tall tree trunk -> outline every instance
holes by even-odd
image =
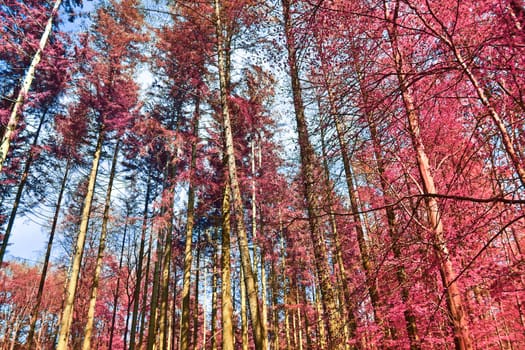
[[[329,100],[331,110],[330,112],[336,127],[337,138],[340,148],[348,194],[350,201],[350,205],[352,212],[360,255],[361,265],[365,273],[368,292],[373,310],[375,322],[381,327],[383,327],[387,337],[391,337],[391,332],[389,328],[383,324],[383,318],[379,311],[379,292],[374,274],[368,243],[366,239],[364,226],[359,213],[360,209],[357,191],[354,184],[354,177],[352,162],[348,154],[348,145],[345,139],[344,127],[337,116],[337,111],[335,108],[335,103],[333,99],[331,89],[328,89]]]
[[[172,249],[172,239],[173,233],[172,220],[170,217],[170,222],[166,230],[165,241],[165,245],[162,258],[161,288],[160,314],[158,328],[159,326],[159,345],[158,350],[166,350],[168,329],[167,328],[167,313],[169,301],[169,292]],[[170,197],[170,211],[172,214],[173,202],[173,196]]]
[[[109,176],[109,180],[106,195],[103,216],[101,232],[99,240],[99,246],[95,266],[90,296],[86,322],[82,347],[82,350],[91,350],[91,338],[92,338],[96,304],[100,279],[105,251],[106,246],[110,206],[113,183],[115,177],[120,141],[117,141],[114,152]]]
[[[148,328],[148,332],[146,350],[153,350],[155,346],[157,337],[158,317],[158,309],[161,278],[161,268],[163,253],[164,241],[162,237],[164,228],[159,229],[156,251],[157,249],[156,260],[154,266],[153,281],[152,292],[150,302],[150,310]]]
[[[128,219],[131,214],[131,207],[128,206],[126,216],[123,235],[122,239],[120,252],[119,257],[119,262],[118,269],[119,273],[117,277],[117,284],[114,292],[112,316],[111,321],[110,334],[108,342],[108,346],[109,350],[113,349],[113,344],[114,332],[116,321],[116,316],[118,307],[118,303],[120,296],[120,281],[121,283],[120,273],[122,270],[124,254],[125,246],[127,235],[128,223]],[[126,336],[124,336],[124,341],[126,344]],[[126,316],[129,317],[129,311]],[[127,321],[126,323],[126,331],[127,329]],[[123,347],[126,349],[126,346]]]
[[[241,328],[241,340],[242,338],[241,346],[242,350],[248,350],[249,344],[248,324],[247,305],[247,301],[246,288],[243,282],[244,278],[244,275],[241,268],[240,275],[240,306]]]
[[[345,266],[343,261],[341,244],[337,222],[333,211],[334,205],[334,201],[328,163],[328,157],[325,136],[326,138],[325,128],[322,122],[322,116],[320,120],[321,124],[319,127],[321,131],[321,147],[323,159],[323,168],[324,172],[327,202],[330,209],[329,218],[333,236],[335,261],[338,272],[337,278],[338,286],[337,291],[339,294],[339,313],[347,315],[347,322],[344,323],[343,332],[345,343],[356,337],[356,332],[357,324],[354,316],[355,304],[351,295],[350,289],[351,281],[348,277]],[[324,338],[324,326],[320,328]],[[318,310],[321,318],[323,310]],[[319,102],[319,108],[321,111],[321,106]],[[317,305],[321,304],[317,301]]]
[[[230,217],[230,209],[231,205],[230,200],[230,190],[228,184],[228,179],[226,176],[224,187],[224,192],[222,206],[222,246],[221,244],[222,273],[221,300],[222,304],[221,309],[222,317],[222,350],[234,350],[234,339],[232,319],[233,313],[233,308],[231,292],[231,251],[230,232],[231,228]]]
[[[326,348],[326,336],[325,325],[322,319],[323,314],[322,313],[322,307],[320,293],[319,288],[315,288],[315,300],[318,322],[318,342],[321,350]],[[351,339],[346,339],[346,341],[350,340]],[[344,302],[344,300],[341,301]],[[347,336],[346,333],[345,336]]]
[[[149,237],[147,258],[145,274],[144,286],[144,290],[142,295],[141,310],[140,326],[139,331],[139,343],[140,349],[144,349],[144,339],[145,329],[146,315],[148,295],[148,286],[150,282],[149,279],[151,266],[151,262],[153,239],[153,235],[154,234],[150,233]]]
[[[450,256],[444,235],[444,230],[439,206],[437,200],[433,197],[427,197],[425,201],[427,209],[429,223],[433,233],[433,246],[438,260],[440,273],[447,302],[448,310],[453,330],[456,350],[469,350],[473,348],[469,332],[467,318],[458,284],[456,280],[456,274]],[[397,42],[397,26],[396,22],[398,13],[399,0],[397,0],[393,12],[385,6],[385,16],[392,24],[389,29],[389,34],[398,82],[408,121],[408,126],[413,147],[416,154],[416,160],[422,183],[424,194],[437,194],[433,176],[430,170],[430,165],[420,132],[419,116],[411,93],[409,89],[407,78],[404,72],[405,65],[402,54]]]
[[[192,243],[194,220],[194,207],[195,197],[194,180],[196,164],[196,157],[198,138],[198,130],[200,114],[200,100],[197,96],[195,102],[194,125],[194,130],[193,132],[194,140],[192,145],[191,154],[190,177],[189,182],[186,226],[184,258],[183,284],[182,293],[182,302],[180,338],[180,350],[188,350],[190,347],[190,335],[189,331],[190,325],[190,293],[191,277],[192,255]]]
[[[83,206],[79,231],[76,242],[75,250],[73,256],[70,276],[66,288],[66,295],[60,325],[60,330],[58,342],[56,350],[66,350],[72,321],[75,296],[79,278],[82,257],[84,249],[94,193],[99,163],[101,158],[102,146],[105,133],[103,126],[100,126],[97,143],[92,163],[91,171],[89,177],[86,196]]]
[[[408,305],[410,298],[410,291],[407,285],[407,278],[405,266],[402,262],[403,257],[399,241],[401,234],[399,230],[397,219],[393,208],[387,205],[385,208],[387,218],[389,235],[391,239],[392,249],[395,258],[398,262],[396,277],[401,289],[401,297],[405,307],[404,315],[406,328],[410,343],[410,350],[417,350],[421,349],[420,339],[418,334],[415,314]],[[373,144],[375,157],[377,165],[377,169],[380,180],[381,189],[385,197],[388,192],[389,183],[388,185],[385,170],[385,162],[381,151],[382,147],[378,137],[375,122],[368,116],[367,116],[371,139]]]
[[[52,30],[53,20],[58,13],[62,0],[56,0],[41,37],[38,48],[34,55],[31,63],[26,73],[16,100],[13,105],[8,123],[0,144],[0,172],[2,172],[4,161],[5,163],[10,146],[11,138],[18,124],[18,118],[25,100],[28,94],[38,65]],[[7,245],[7,241],[4,237],[2,249]],[[3,260],[3,253],[0,252],[0,265]]]
[[[168,321],[167,316],[169,301],[169,293],[172,252],[173,225],[174,213],[174,188],[173,179],[175,179],[176,167],[167,163],[167,181],[164,193],[167,197],[167,202],[163,204],[163,209],[164,215],[168,215],[166,227],[163,228],[163,235],[158,238],[164,238],[162,243],[163,247],[161,256],[159,276],[159,285],[158,296],[159,300],[156,309],[156,319],[155,329],[158,333],[154,344],[158,345],[157,350],[166,350],[168,329],[167,328]],[[177,148],[175,154],[179,153]],[[148,335],[149,340],[153,338]]]
[[[251,177],[252,175],[251,184],[252,196],[251,200],[252,224],[252,238],[254,242],[253,246],[254,251],[253,253],[254,261],[253,268],[256,281],[257,279],[257,270],[260,263],[261,272],[260,276],[261,290],[261,325],[264,338],[267,339],[268,335],[268,330],[267,317],[268,313],[266,299],[266,276],[264,258],[262,251],[257,243],[257,212],[256,189],[256,174],[255,159],[256,155],[255,148],[256,138],[254,134],[254,137],[251,141]],[[261,166],[261,158],[259,152],[259,166]],[[261,233],[263,229],[261,225]]]
[[[220,85],[220,100],[222,112],[223,124],[225,143],[225,152],[227,159],[228,170],[234,208],[236,216],[236,228],[241,259],[241,266],[243,270],[249,304],[252,327],[254,335],[255,347],[258,350],[267,349],[267,339],[262,324],[259,307],[258,289],[256,285],[248,244],[247,233],[246,227],[243,219],[244,215],[244,211],[236,167],[233,140],[233,134],[228,103],[226,54],[224,44],[224,31],[222,20],[220,0],[214,0],[215,10],[215,25],[217,40],[218,66]]]
[[[40,277],[39,285],[35,302],[31,316],[30,327],[27,339],[27,344],[29,349],[33,348],[34,334],[38,317],[38,312],[42,299],[50,258],[52,248],[60,211],[63,195],[65,190],[69,172],[71,165],[71,161],[68,159],[65,169],[64,175],[62,179],[59,193],[56,204],[51,228],[49,236],[44,260]]]
[[[217,310],[218,306],[217,289],[218,285],[217,278],[217,264],[219,263],[218,258],[218,251],[217,246],[215,243],[213,246],[213,260],[212,267],[213,265],[212,284],[212,299],[211,322],[211,331],[210,329],[211,337],[211,350],[217,350],[217,339],[216,334],[217,330],[216,326],[217,320]],[[216,242],[216,236],[209,241]],[[215,232],[214,236],[217,234]]]
[[[200,274],[200,257],[201,253],[200,248],[200,229],[197,235],[196,248],[196,271],[194,293],[194,299],[193,322],[193,341],[192,339],[193,350],[198,348],[197,343],[198,339],[199,317],[199,297],[198,299],[199,294]]]
[[[272,260],[271,265],[271,272],[270,277],[272,301],[272,326],[273,340],[272,349],[276,350],[279,349],[280,339],[280,330],[279,326],[280,322],[279,311],[279,292],[280,288],[277,276],[277,269],[275,261]]]
[[[143,263],[147,230],[148,214],[148,210],[151,188],[151,169],[149,169],[148,177],[146,186],[146,190],[143,214],[141,234],[137,265],[136,270],[136,281],[133,296],[133,308],[130,335],[130,350],[135,350],[136,344],[136,335],[140,301],[142,277]],[[147,285],[145,285],[145,289],[147,289]],[[144,294],[148,295],[145,291]],[[148,260],[148,266],[149,264],[149,258]]]
[[[323,304],[323,312],[327,319],[328,329],[329,347],[335,350],[344,348],[341,337],[342,326],[337,307],[337,296],[331,283],[330,272],[327,260],[327,249],[321,229],[321,224],[318,211],[319,205],[315,188],[316,180],[314,172],[315,165],[315,154],[309,139],[302,98],[298,67],[296,59],[297,54],[293,34],[289,0],[282,0],[284,23],[284,28],[288,53],[288,58],[295,113],[300,150],[301,166],[309,221],[311,238],[314,249],[314,262],[319,278]]]

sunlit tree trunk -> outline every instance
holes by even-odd
[[[322,304],[320,299],[321,299],[319,288],[315,288],[315,301],[317,314],[318,330],[318,342],[320,349],[325,349],[326,347],[326,332],[322,318],[323,315],[322,310]],[[348,336],[346,333],[344,337]],[[350,339],[346,339],[347,341]]]
[[[233,133],[229,108],[228,103],[226,54],[224,43],[224,28],[222,22],[221,6],[219,0],[214,0],[215,14],[215,25],[217,42],[218,65],[220,85],[220,101],[222,112],[222,117],[227,165],[231,189],[232,199],[234,209],[237,216],[236,221],[236,230],[242,266],[250,310],[250,314],[256,350],[267,349],[267,338],[264,333],[259,307],[259,301],[256,282],[254,274],[248,245],[247,230],[243,219],[244,211],[238,178],[233,141]]]
[[[328,331],[329,347],[335,350],[344,348],[341,337],[342,326],[337,307],[337,297],[330,278],[330,270],[327,260],[327,249],[321,229],[321,224],[318,211],[319,205],[315,188],[316,180],[314,172],[315,165],[315,154],[309,139],[302,98],[298,67],[296,59],[296,51],[290,12],[290,0],[282,0],[284,23],[284,28],[288,53],[288,58],[295,113],[300,150],[301,166],[310,228],[311,238],[314,249],[314,262],[319,278],[323,304],[323,311],[328,321]]]
[[[251,167],[251,177],[252,175],[251,184],[251,214],[252,238],[254,242],[253,255],[254,258],[253,269],[256,281],[257,279],[257,272],[260,264],[261,301],[261,325],[264,339],[267,339],[268,335],[267,315],[268,313],[266,299],[266,277],[264,257],[262,251],[258,246],[257,241],[257,215],[256,180],[255,182],[256,174],[256,166],[255,162],[256,154],[255,147],[257,138],[255,136],[251,141],[251,155],[250,159]],[[261,162],[261,156],[259,151],[259,167]],[[261,225],[261,233],[263,229]]]
[[[142,279],[143,263],[147,230],[148,212],[151,188],[151,175],[149,172],[147,181],[142,223],[140,242],[137,265],[136,268],[136,280],[133,293],[133,307],[130,334],[130,339],[129,350],[135,350],[136,344],[136,335],[139,312]],[[147,284],[145,284],[145,289],[147,289]],[[150,272],[147,270],[146,275]],[[148,260],[148,268],[149,266],[149,258]],[[145,291],[144,295],[148,295]]]
[[[160,227],[158,234],[156,252],[156,259],[154,265],[152,292],[149,305],[150,307],[149,319],[146,348],[148,350],[152,350],[155,348],[158,332],[157,334],[158,320],[158,309],[161,279],[162,260],[163,254],[164,240],[162,236],[166,234],[165,229]]]
[[[244,278],[244,275],[241,269],[240,274],[240,298],[241,296],[240,305],[241,327],[241,333],[242,345],[241,343],[242,350],[248,350],[249,341],[248,328],[247,302],[246,288],[243,282]]]
[[[96,181],[101,155],[103,141],[105,133],[101,125],[98,135],[98,138],[92,163],[91,170],[89,177],[86,195],[82,210],[80,226],[73,255],[70,276],[67,283],[65,300],[61,318],[59,338],[56,350],[66,350],[72,321],[75,296],[79,278],[82,257],[85,244],[89,220]]]
[[[167,344],[168,325],[167,312],[169,308],[169,293],[170,277],[172,254],[172,248],[173,226],[172,227],[173,203],[174,197],[172,193],[170,193],[169,204],[169,212],[170,218],[165,233],[165,246],[163,250],[162,261],[161,283],[160,288],[160,299],[159,322],[158,326],[159,328],[159,335],[158,339],[159,345],[158,350],[166,350]]]
[[[212,279],[212,298],[211,323],[211,327],[210,331],[211,335],[211,350],[217,350],[217,339],[216,334],[218,331],[216,327],[217,321],[218,295],[217,291],[218,285],[217,279],[218,281],[217,275],[218,271],[217,266],[219,264],[217,244],[213,244],[213,257],[212,262],[213,266]],[[216,238],[215,237],[209,241],[216,242]],[[216,234],[213,235],[216,236]]]
[[[100,279],[100,274],[102,270],[103,260],[106,246],[110,206],[113,183],[115,176],[120,142],[117,141],[114,152],[110,172],[108,186],[106,194],[104,209],[101,232],[99,240],[99,246],[96,260],[95,267],[91,289],[86,323],[84,333],[84,338],[82,346],[82,350],[91,350],[91,339],[93,332],[93,328],[95,313],[95,309],[97,298]]]
[[[304,328],[306,336],[306,341],[307,349],[312,349],[313,347],[313,343],[311,335],[311,330],[314,330],[318,332],[318,326],[316,327],[310,325],[310,321],[305,307],[304,314],[304,320],[305,326]],[[309,299],[308,301],[306,290],[306,286],[302,285],[300,288],[302,296],[297,296],[298,300],[301,297],[304,304],[306,307],[309,303]],[[299,293],[299,290],[296,292]]]
[[[25,100],[28,94],[38,65],[41,59],[42,54],[48,42],[49,37],[52,31],[53,21],[59,10],[62,0],[56,0],[41,37],[38,48],[34,55],[30,65],[25,75],[19,92],[10,113],[10,117],[5,131],[0,144],[0,172],[2,172],[4,161],[5,163],[10,146],[11,139],[17,127],[19,116]],[[4,236],[4,239],[0,253],[0,265],[3,260],[4,251],[7,244],[7,240]]]
[[[291,336],[290,321],[289,310],[287,309],[285,309],[285,326],[286,344],[286,348],[287,350],[291,350],[292,348],[292,341]]]
[[[280,330],[279,303],[279,292],[280,288],[277,275],[277,267],[275,261],[271,261],[271,265],[270,282],[271,286],[272,302],[272,319],[273,323],[272,326],[273,336],[273,340],[272,349],[279,349],[281,329]]]

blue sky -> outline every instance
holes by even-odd
[[[7,260],[12,260],[18,258],[26,259],[30,262],[36,262],[42,260],[47,242],[46,234],[42,230],[42,226],[32,221],[25,216],[21,216],[15,220],[13,232],[10,241],[7,252]]]

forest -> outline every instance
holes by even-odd
[[[524,0],[44,0],[0,0],[0,350],[38,349],[213,350],[254,350],[525,349],[525,24]],[[33,220],[46,241],[36,262],[10,255],[18,222]]]

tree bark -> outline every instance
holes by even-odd
[[[56,0],[51,13],[45,27],[39,43],[39,46],[33,57],[32,61],[26,73],[16,100],[12,108],[6,130],[5,131],[0,144],[0,172],[2,172],[4,161],[5,163],[10,146],[11,139],[18,124],[19,114],[30,89],[37,67],[41,59],[42,54],[46,46],[52,30],[53,20],[58,13],[62,0]],[[2,247],[7,246],[7,240],[4,239]],[[3,254],[0,254],[0,264],[2,261]]]
[[[79,278],[82,257],[84,249],[94,193],[99,163],[101,158],[102,146],[105,134],[103,126],[100,126],[97,143],[92,163],[91,171],[89,177],[87,191],[82,211],[80,226],[72,261],[71,274],[66,286],[66,295],[60,325],[60,330],[58,342],[56,350],[66,350],[72,321],[75,296]]]
[[[194,291],[194,297],[193,320],[193,338],[192,343],[193,349],[198,349],[197,343],[198,339],[199,319],[199,297],[198,299],[199,294],[200,274],[200,257],[201,253],[200,248],[200,235],[201,231],[198,231],[197,237],[196,248],[196,271]]]
[[[473,347],[469,332],[467,318],[456,277],[456,273],[452,264],[444,235],[444,228],[441,219],[441,212],[435,197],[427,197],[425,202],[427,207],[428,219],[433,235],[433,245],[439,264],[439,268],[447,303],[449,315],[452,325],[456,350],[471,350]],[[424,194],[437,194],[433,176],[430,170],[430,165],[420,132],[419,116],[416,111],[416,107],[411,93],[409,89],[407,80],[404,70],[405,63],[397,41],[397,20],[399,0],[397,0],[392,13],[385,3],[385,14],[388,21],[392,23],[388,30],[398,82],[407,118],[412,145],[416,154],[416,160],[422,183]]]
[[[194,139],[191,151],[190,177],[189,181],[188,198],[185,241],[184,260],[183,282],[182,297],[181,323],[180,336],[180,350],[188,350],[190,347],[190,336],[189,332],[190,324],[190,293],[191,277],[192,255],[192,241],[194,221],[194,207],[195,197],[194,180],[196,164],[196,155],[198,139],[198,130],[200,111],[200,100],[197,96],[195,103],[194,124],[194,129],[193,133]]]
[[[120,273],[122,270],[124,255],[125,246],[127,235],[128,223],[128,219],[131,214],[131,209],[128,205],[126,216],[123,235],[121,243],[121,247],[119,257],[119,262],[118,269],[119,273],[117,277],[117,283],[116,288],[114,292],[113,306],[112,315],[111,321],[110,334],[108,342],[108,346],[109,350],[113,349],[114,330],[116,322],[116,316],[118,307],[118,303],[120,296],[120,281],[121,283]],[[124,334],[124,343],[126,346],[126,335],[128,334]],[[129,317],[129,306],[128,308],[127,318]],[[126,331],[127,329],[127,320],[126,321]],[[128,347],[124,346],[124,350]]]
[[[221,300],[222,304],[221,308],[222,318],[222,350],[234,350],[234,339],[232,319],[233,312],[233,308],[231,292],[231,254],[230,250],[231,245],[230,238],[230,190],[228,184],[228,179],[226,178],[224,186],[224,192],[222,206],[222,235],[221,256],[222,264],[221,291],[222,295]]]
[[[95,266],[88,309],[86,325],[85,324],[84,338],[82,346],[82,350],[91,350],[91,339],[93,332],[94,317],[99,285],[106,245],[109,217],[110,206],[113,183],[115,177],[120,141],[117,141],[114,152],[110,172],[108,185],[106,195],[104,209],[101,232],[99,240],[99,246]]]
[[[330,270],[327,261],[327,253],[325,240],[321,231],[321,224],[318,211],[319,205],[315,188],[316,180],[314,170],[316,165],[314,151],[309,139],[302,98],[298,67],[296,59],[296,51],[290,12],[290,0],[282,0],[284,23],[284,28],[288,53],[288,62],[290,73],[295,113],[300,150],[301,165],[304,187],[304,192],[306,199],[311,238],[314,249],[314,262],[319,278],[322,297],[323,311],[328,321],[328,331],[329,347],[335,350],[344,348],[341,337],[342,328],[341,320],[338,315],[336,294],[331,283]]]
[[[148,214],[148,210],[151,188],[151,168],[148,174],[143,214],[141,234],[137,265],[136,270],[136,281],[133,293],[133,308],[130,335],[130,339],[129,350],[135,350],[136,344],[136,332],[139,313],[140,296],[142,279],[142,274],[147,228]],[[145,289],[148,287],[145,284]],[[148,266],[149,264],[149,258],[148,260]],[[147,275],[149,271],[145,273]]]
[[[401,289],[401,297],[405,307],[404,315],[407,333],[409,338],[411,350],[421,350],[420,339],[418,333],[415,315],[410,307],[407,305],[410,300],[410,291],[407,285],[407,278],[405,266],[401,261],[403,257],[399,242],[401,234],[399,231],[398,224],[395,212],[391,206],[386,206],[385,210],[387,218],[389,235],[392,241],[392,249],[394,256],[399,262],[396,273],[397,280]],[[381,150],[381,144],[377,134],[376,126],[373,120],[367,116],[371,139],[374,147],[374,154],[376,159],[378,175],[380,179],[381,189],[385,197],[388,192],[388,185],[385,174],[385,162]]]
[[[236,215],[236,228],[241,259],[241,266],[243,270],[249,304],[252,327],[254,335],[255,347],[258,350],[267,349],[267,338],[265,336],[259,309],[258,290],[255,279],[249,251],[246,226],[243,219],[244,215],[244,211],[237,173],[236,162],[233,141],[233,134],[230,113],[228,103],[226,53],[224,49],[224,30],[222,22],[222,18],[220,0],[214,0],[215,14],[215,25],[217,40],[218,65],[220,85],[220,101],[222,112],[224,136],[225,140],[225,150],[234,210]]]

